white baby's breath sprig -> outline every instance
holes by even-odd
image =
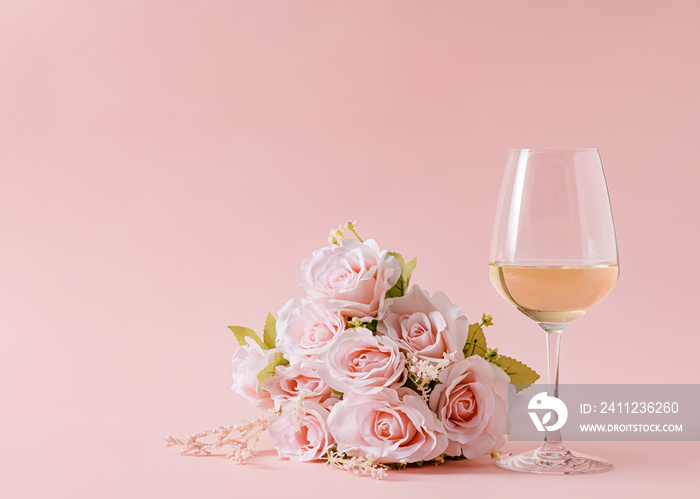
[[[304,395],[302,394],[298,399],[292,411],[292,418],[295,430],[298,432],[300,432],[303,426],[304,412],[302,408],[302,405],[304,401]]]
[[[388,467],[382,464],[376,462],[377,456],[355,457],[351,457],[339,452],[333,447],[327,450],[326,460],[328,465],[335,468],[349,471],[359,476],[370,476],[375,479],[382,479],[386,477]]]
[[[340,245],[340,243],[345,237],[345,230],[353,233],[361,243],[364,242],[355,229],[356,225],[356,221],[350,220],[345,223],[337,228],[332,228],[328,239],[329,243],[333,245]]]
[[[349,220],[345,225],[345,229],[352,232],[361,243],[365,242],[364,241],[359,235],[355,229],[356,225],[356,221],[353,221]]]
[[[270,422],[279,414],[275,411],[268,410],[262,413],[260,417],[252,422],[245,422],[230,426],[221,426],[181,438],[170,436],[165,437],[166,446],[179,446],[181,454],[209,455],[214,451],[228,447],[229,451],[226,456],[239,464],[254,455],[254,448],[263,432],[267,430]],[[205,442],[200,440],[212,436],[217,436],[213,442]],[[230,435],[235,432],[239,433],[238,438]]]
[[[330,228],[330,233],[328,238],[328,242],[333,245],[340,245],[341,240],[345,239],[344,238],[344,232],[342,228],[332,228],[331,230]]]
[[[443,355],[443,359],[436,363],[420,359],[414,354],[410,354],[407,358],[407,366],[410,380],[416,385],[416,387],[427,404],[429,397],[431,383],[437,380],[441,371],[456,361],[455,352],[445,353]]]

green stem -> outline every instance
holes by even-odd
[[[263,432],[262,428],[261,430],[260,428],[259,430],[251,434],[247,435],[244,437],[245,441],[249,441],[255,438],[258,438]]]
[[[355,230],[354,228],[350,230],[352,231],[350,232],[354,232],[353,233],[361,243],[364,243],[363,239],[361,238]]]
[[[471,345],[473,345],[472,351],[470,355],[473,355],[476,348],[479,348],[482,352],[487,353],[487,349],[485,349],[479,345],[475,342],[472,342]]]
[[[465,352],[465,357],[468,357],[474,354],[475,350],[477,347],[485,353],[487,353],[487,350],[479,345],[474,341],[472,342],[468,342],[467,344],[472,346],[471,352],[467,356]],[[482,321],[479,325],[479,330],[482,330],[483,333],[483,327],[485,323]]]

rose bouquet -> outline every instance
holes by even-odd
[[[411,463],[442,462],[446,459],[471,459],[490,453],[494,458],[507,439],[507,413],[508,385],[517,383],[519,387],[533,383],[539,376],[527,366],[488,347],[483,329],[493,324],[491,316],[483,314],[481,321],[471,324],[442,291],[431,295],[417,285],[409,286],[416,259],[406,262],[400,254],[381,250],[374,240],[361,240],[352,221],[342,228],[332,230],[328,246],[318,249],[302,265],[295,278],[306,295],[291,299],[279,312],[277,320],[269,313],[262,336],[243,326],[230,326],[240,345],[233,358],[233,390],[264,411],[258,421],[217,428],[182,439],[167,437],[168,445],[179,445],[183,453],[206,454],[228,446],[230,457],[239,463],[250,456],[261,433],[267,430],[280,457],[296,461],[324,460],[336,467],[377,478],[383,477],[387,468],[399,468]],[[357,238],[344,238],[350,232]]]

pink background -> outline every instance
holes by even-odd
[[[698,443],[585,443],[576,447],[610,457],[617,467],[612,473],[588,477],[532,477],[500,471],[484,460],[392,474],[389,482],[379,483],[315,465],[278,462],[267,440],[259,458],[240,468],[222,458],[181,458],[161,441],[166,434],[181,435],[255,416],[257,412],[230,391],[230,359],[236,346],[227,324],[261,327],[268,309],[275,313],[297,291],[292,277],[303,259],[326,241],[328,229],[355,217],[361,234],[420,262],[413,278],[429,291],[444,290],[474,321],[485,311],[496,316],[489,343],[545,372],[544,339],[536,327],[502,300],[490,286],[486,270],[495,205],[508,147],[599,147],[606,169],[618,231],[622,276],[613,294],[566,333],[562,358],[562,382],[698,383],[697,287],[700,271],[690,260],[700,253],[697,146],[700,135],[699,7],[695,1],[302,1],[5,1],[0,4],[0,379],[0,497],[227,497],[256,492],[262,497],[315,487],[308,495],[346,497],[377,493],[409,497],[445,494],[566,493],[568,498],[621,493],[657,498],[671,481],[687,487],[697,479]]]

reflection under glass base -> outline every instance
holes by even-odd
[[[612,464],[603,458],[582,454],[571,451],[564,446],[553,446],[545,444],[537,449],[515,454],[504,454],[495,462],[498,466],[504,469],[521,472],[541,474],[587,474],[604,472],[612,469]]]

